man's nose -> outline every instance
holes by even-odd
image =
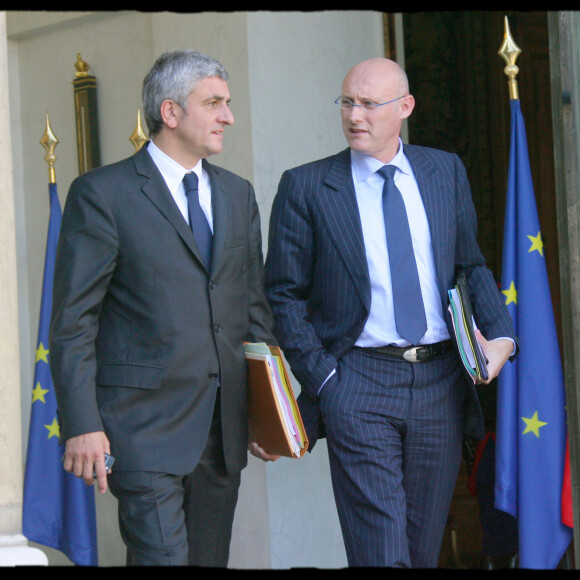
[[[348,112],[348,116],[351,121],[360,121],[363,117],[363,111],[361,106],[356,106],[356,105],[349,108]]]
[[[230,125],[234,124],[235,120],[234,116],[228,104],[224,104],[221,108],[219,118],[218,116],[218,121],[226,124]]]

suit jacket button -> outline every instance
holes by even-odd
[[[208,376],[209,379],[212,380],[216,380],[218,376],[218,374],[216,373],[210,373]]]
[[[214,331],[217,333],[221,332],[222,328],[219,324],[216,324],[214,327]]]
[[[213,289],[217,286],[216,285],[215,281],[212,280],[209,284],[209,288],[212,289]]]

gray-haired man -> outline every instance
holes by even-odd
[[[226,566],[241,472],[247,461],[247,414],[244,340],[272,342],[270,310],[263,296],[260,220],[251,183],[206,161],[205,157],[222,152],[223,130],[235,121],[229,106],[228,76],[220,63],[194,50],[162,54],[144,80],[143,100],[151,141],[132,157],[82,175],[73,182],[65,205],[55,275],[51,346],[52,371],[58,398],[62,437],[66,442],[64,468],[92,485],[94,469],[100,492],[106,491],[107,483],[118,500],[121,533],[128,549],[128,564]],[[117,457],[112,472],[107,475],[103,461],[105,452]],[[198,236],[203,224],[205,239]],[[204,244],[211,255],[202,255]]]

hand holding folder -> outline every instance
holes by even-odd
[[[308,441],[283,357],[279,347],[269,347],[263,343],[244,343],[246,360],[248,364],[248,390],[249,434],[250,442],[255,442],[269,454],[297,458],[302,457],[308,448]]]
[[[477,328],[467,288],[465,275],[461,272],[457,278],[455,287],[448,291],[449,297],[449,308],[452,318],[455,335],[461,359],[466,369],[475,383],[477,379],[488,380],[487,360],[477,339],[475,332]]]

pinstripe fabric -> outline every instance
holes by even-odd
[[[462,425],[461,421],[462,405],[466,390],[460,386],[460,368],[453,353],[426,363],[414,364],[384,356],[373,357],[354,348],[341,359],[336,377],[321,390],[320,405],[326,428],[334,492],[350,566],[436,567],[439,552],[461,456]]]
[[[449,377],[442,381],[436,380],[440,373],[439,363],[403,364],[407,371],[407,390],[396,391],[406,405],[424,400],[424,410],[438,413],[424,423],[439,426],[438,434],[426,438],[441,455],[426,467],[422,462],[437,457],[433,448],[427,452],[411,445],[411,428],[419,427],[413,415],[399,414],[391,398],[399,366],[383,365],[352,372],[353,347],[369,315],[371,290],[360,220],[351,173],[349,149],[336,155],[286,171],[283,175],[271,211],[268,254],[266,262],[266,294],[275,315],[275,334],[301,387],[299,403],[312,448],[317,438],[329,432],[329,450],[333,467],[333,483],[351,565],[374,562],[378,565],[433,565],[437,558],[441,531],[457,472],[457,427],[480,438],[484,435],[482,414],[473,383],[459,372],[457,354],[445,356]],[[458,270],[465,270],[477,323],[486,338],[514,337],[511,320],[476,242],[477,223],[466,172],[457,155],[415,146],[403,147],[413,168],[428,218],[442,309],[451,335],[453,327],[447,309],[447,290],[453,286]],[[442,485],[425,496],[414,492],[428,482]],[[399,468],[393,470],[392,484],[387,483],[395,460],[404,465],[405,481],[402,486]],[[386,452],[387,441],[395,441],[405,432],[399,451]],[[346,431],[346,418],[337,411],[351,407],[350,431]],[[411,541],[410,554],[406,555],[402,545],[407,534]],[[338,371],[323,388],[319,402],[318,391],[333,370]],[[404,506],[409,506],[409,515],[403,518]],[[405,522],[390,528],[389,521]],[[388,508],[389,503],[400,507],[399,511]],[[397,421],[382,420],[393,415]],[[390,396],[383,400],[385,388]],[[418,453],[421,461],[411,459]]]

